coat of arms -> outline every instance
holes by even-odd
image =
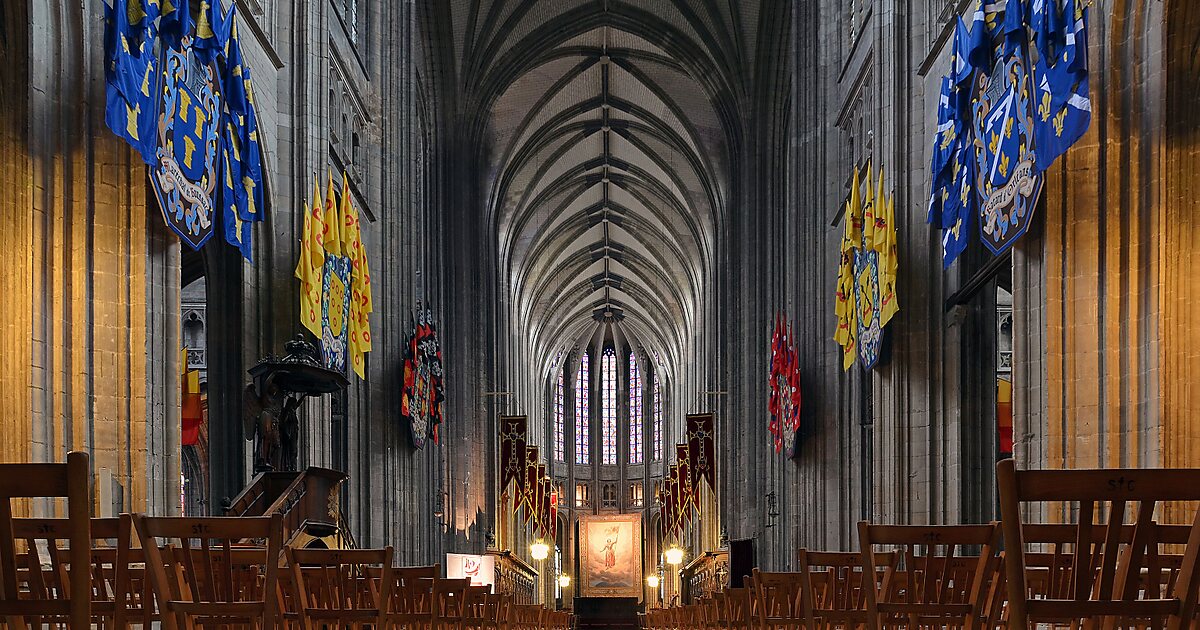
[[[164,51],[161,102],[158,124],[158,144],[151,176],[152,184],[167,225],[186,243],[194,249],[199,249],[214,233],[215,196],[217,187],[217,157],[220,118],[222,111],[219,77],[215,61],[203,61],[194,52],[191,37],[183,37],[179,50],[169,46]]]
[[[1009,49],[1001,55],[990,74],[978,77],[978,97],[973,104],[975,131],[974,145],[976,174],[975,181],[979,204],[980,228],[983,243],[995,254],[1000,254],[1028,230],[1042,187],[1042,178],[1036,166],[1030,84],[1027,65],[1021,46],[1005,46]]]
[[[325,367],[341,372],[345,372],[348,346],[348,324],[350,312],[350,301],[349,290],[351,279],[351,264],[349,258],[342,256],[328,255],[325,260],[323,280],[322,313],[322,332],[321,347]]]
[[[428,312],[422,312],[418,317],[407,346],[403,369],[402,414],[410,423],[413,443],[416,448],[423,448],[429,437],[438,442],[438,426],[442,420],[442,402],[444,398],[442,362],[440,346]]]
[[[857,317],[857,342],[859,355],[864,369],[871,370],[879,360],[883,337],[882,333],[879,274],[879,252],[870,249],[860,248],[854,251],[854,306]]]

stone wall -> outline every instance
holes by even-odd
[[[4,397],[2,414],[3,461],[62,461],[69,450],[89,450],[97,478],[112,483],[112,504],[96,505],[102,515],[128,510],[174,513],[179,503],[179,450],[165,445],[178,442],[178,246],[146,203],[148,193],[139,159],[105,128],[100,5],[66,6],[56,2],[30,1],[5,5],[4,149],[6,194],[0,204],[7,259],[13,267],[4,273]],[[34,506],[40,514],[51,508]]]

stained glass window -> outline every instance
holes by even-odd
[[[656,373],[653,379],[653,386],[652,436],[653,460],[657,461],[661,459],[663,447],[662,419],[663,401],[660,381]]]
[[[643,451],[643,407],[642,380],[636,355],[631,353],[629,359],[629,393],[629,464],[642,464],[644,460]]]
[[[589,354],[583,353],[575,381],[575,460],[577,464],[590,464],[589,413],[589,387],[590,377]]]
[[[554,446],[554,459],[557,461],[565,461],[564,443],[564,378],[563,374],[564,370],[559,369],[553,395]]]
[[[603,450],[602,463],[606,465],[616,465],[617,458],[617,364],[615,351],[611,348],[605,350],[602,355],[601,373],[602,397],[602,444]]]

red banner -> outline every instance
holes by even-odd
[[[679,484],[681,516],[681,523],[685,524],[689,522],[693,514],[699,512],[699,501],[692,483],[691,465],[689,448],[687,444],[677,444],[676,448]]]
[[[538,446],[527,446],[526,451],[525,469],[526,481],[525,491],[521,499],[524,509],[524,519],[527,524],[533,520],[539,505],[536,501],[536,494],[538,490],[539,481],[537,459],[538,461]]]
[[[686,421],[688,445],[691,456],[691,475],[693,488],[698,491],[701,481],[707,483],[710,489],[715,492],[715,471],[716,467],[715,450],[715,419],[713,414],[694,414],[686,416]]]
[[[547,536],[550,528],[550,480],[547,478],[545,465],[539,464],[538,469],[539,481],[540,479],[538,502],[539,508],[538,517],[538,523],[542,536]]]
[[[511,484],[515,484],[517,489],[516,496],[520,497],[525,494],[526,477],[525,473],[527,448],[527,418],[523,416],[501,416],[499,420],[501,449],[501,467],[500,490],[502,494],[506,492]]]

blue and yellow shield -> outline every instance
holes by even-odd
[[[865,370],[873,370],[879,359],[882,346],[881,305],[879,274],[879,255],[877,251],[860,248],[854,249],[854,274],[855,280],[854,297],[857,326],[857,342],[859,357]]]
[[[1033,217],[1043,180],[1036,166],[1029,71],[1022,45],[1003,46],[991,74],[981,74],[977,79],[977,97],[973,103],[975,171],[975,186],[979,210],[981,240],[995,255],[1002,253],[1027,231]]]
[[[193,249],[199,249],[214,234],[214,212],[216,207],[219,125],[222,106],[215,61],[203,62],[193,51],[191,37],[181,39],[181,50],[167,47],[164,53],[156,161],[152,168],[151,181],[167,226]]]

